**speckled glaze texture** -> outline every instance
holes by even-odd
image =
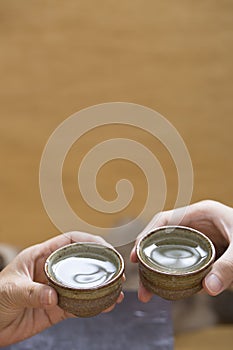
[[[48,284],[52,286],[58,293],[58,303],[61,308],[68,312],[73,314],[78,317],[91,317],[98,314],[115,303],[122,289],[122,278],[124,271],[124,263],[123,259],[118,252],[114,249],[97,244],[91,243],[74,243],[59,249],[50,255],[46,261],[45,266],[45,273],[48,280]],[[112,279],[105,284],[99,286],[86,289],[79,289],[62,285],[55,277],[51,271],[52,264],[68,256],[79,256],[86,257],[93,256],[93,254],[104,256],[109,261],[114,263],[117,268],[116,273]]]
[[[181,299],[190,296],[194,294],[202,289],[202,280],[210,270],[215,258],[215,250],[211,241],[203,234],[195,230],[180,226],[169,226],[165,227],[161,227],[150,233],[139,241],[137,245],[137,255],[139,263],[139,274],[141,281],[146,289],[166,299],[173,300]],[[169,269],[164,269],[161,267],[148,265],[148,261],[143,253],[143,250],[149,239],[153,244],[153,240],[157,242],[165,238],[169,243],[169,236],[173,241],[177,238],[181,243],[183,239],[190,238],[205,249],[208,253],[206,259],[195,269],[178,270],[169,272]]]

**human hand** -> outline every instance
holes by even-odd
[[[211,295],[214,296],[219,294],[233,283],[233,208],[227,206],[215,201],[209,200],[205,200],[186,207],[184,216],[179,223],[179,225],[193,228],[202,232],[208,236],[211,239],[215,246],[217,255],[217,259],[213,265],[212,269],[203,281],[203,287],[206,292]],[[137,238],[135,245],[131,253],[131,261],[135,263],[137,262],[136,249],[136,245],[140,238],[149,232],[153,231],[157,227],[176,224],[175,219],[177,214],[182,211],[183,208],[167,211],[157,214]],[[148,302],[151,298],[153,294],[145,289],[140,281],[138,296],[142,302]]]
[[[44,265],[45,261],[50,254],[57,249],[65,245],[76,242],[92,242],[107,245],[103,238],[83,232],[69,232],[53,238],[40,244],[35,245],[24,250],[3,270],[0,273],[0,346],[6,346],[25,339],[32,336],[53,325],[69,317],[74,317],[73,315],[66,312],[57,305],[58,301],[57,293],[53,288],[47,285],[47,281],[44,272]],[[123,293],[121,293],[116,303],[121,303],[123,297]],[[114,308],[114,304],[112,307],[104,311],[110,311]]]

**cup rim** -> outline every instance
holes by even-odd
[[[172,225],[165,225],[163,226],[157,227],[157,228],[145,235],[140,238],[136,246],[136,251],[137,257],[139,261],[143,266],[149,270],[158,274],[169,276],[188,276],[198,274],[207,268],[214,262],[216,255],[216,253],[214,245],[210,239],[203,233],[195,229],[186,226]],[[141,248],[143,241],[157,232],[166,229],[171,229],[186,230],[194,233],[200,236],[209,244],[210,248],[210,256],[208,260],[199,268],[191,271],[178,271],[180,272],[163,271],[155,267],[153,267],[147,264],[143,258],[142,254],[141,253]]]
[[[99,290],[108,287],[113,284],[120,278],[123,276],[125,265],[124,267],[124,262],[123,258],[120,254],[116,249],[112,247],[106,246],[102,244],[91,242],[76,242],[69,244],[59,248],[52,252],[47,258],[44,265],[44,271],[47,278],[53,284],[63,289],[85,293],[87,293],[94,290]],[[79,288],[68,286],[59,281],[53,277],[51,273],[49,271],[49,264],[51,263],[51,259],[57,254],[66,248],[77,246],[83,246],[85,245],[106,249],[114,253],[117,257],[119,260],[119,269],[117,269],[116,275],[111,279],[107,282],[101,285],[87,288]]]

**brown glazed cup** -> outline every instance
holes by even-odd
[[[79,317],[91,317],[100,313],[115,303],[122,289],[122,278],[124,271],[124,262],[122,257],[115,249],[95,243],[74,243],[63,247],[53,252],[47,259],[44,268],[49,284],[58,292],[58,304],[62,309]]]
[[[202,289],[202,280],[210,270],[215,258],[215,249],[213,243],[202,233],[196,230],[187,227],[179,226],[164,226],[156,229],[140,239],[136,248],[139,265],[139,274],[142,283],[147,290],[166,299],[173,300],[181,299],[192,295]]]

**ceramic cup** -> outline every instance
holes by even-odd
[[[90,317],[98,314],[115,303],[122,289],[122,278],[124,271],[124,262],[122,257],[115,249],[95,243],[73,243],[57,250],[50,255],[47,259],[44,267],[48,282],[58,293],[58,303],[61,308],[79,317]]]
[[[196,230],[187,227],[179,226],[165,226],[158,228],[140,239],[136,248],[139,265],[139,272],[140,278],[145,288],[153,293],[158,295],[166,299],[172,300],[181,299],[190,296],[202,289],[202,280],[210,270],[215,258],[215,249],[213,243],[202,233]]]

